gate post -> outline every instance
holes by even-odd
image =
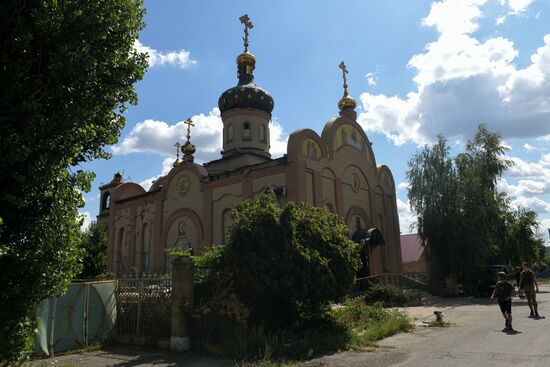
[[[193,306],[193,284],[194,266],[190,257],[185,256],[183,257],[175,257],[172,261],[172,292],[171,315],[171,325],[170,350],[174,352],[188,351],[190,347],[190,338],[189,321],[187,315],[188,309]]]

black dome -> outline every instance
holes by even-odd
[[[252,82],[246,84],[238,85],[225,91],[220,97],[218,102],[218,106],[221,112],[220,113],[237,108],[253,108],[262,110],[270,114],[274,107],[274,101],[270,94],[266,91],[257,86]]]

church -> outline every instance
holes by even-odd
[[[340,64],[344,81],[344,96],[338,103],[339,116],[327,121],[321,135],[307,128],[293,132],[288,139],[287,152],[283,157],[272,159],[270,153],[270,124],[274,103],[274,97],[254,83],[255,56],[248,51],[248,31],[253,25],[246,15],[240,18],[244,26],[244,52],[237,56],[238,84],[222,93],[218,101],[223,127],[223,150],[219,159],[202,164],[194,163],[195,146],[191,142],[192,120],[187,120],[187,141],[181,148],[183,159],[177,158],[168,174],[156,180],[148,190],[133,182],[124,182],[121,173],[115,174],[112,181],[100,187],[100,210],[97,221],[108,227],[108,271],[118,275],[137,273],[168,272],[171,262],[166,250],[175,247],[189,248],[197,255],[213,244],[225,244],[228,240],[228,230],[232,225],[231,208],[240,201],[257,197],[269,186],[273,187],[281,206],[289,201],[304,202],[327,210],[342,217],[350,230],[350,238],[355,240],[369,229],[376,228],[383,239],[366,247],[361,253],[363,275],[402,273],[399,221],[397,213],[395,183],[390,169],[385,165],[377,163],[370,141],[356,119],[356,102],[348,93],[346,78],[347,69],[344,63]]]

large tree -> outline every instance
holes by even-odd
[[[412,157],[409,162],[410,170],[406,173],[410,183],[408,195],[410,203],[417,216],[416,226],[423,245],[425,249],[431,281],[447,276],[452,266],[453,260],[451,252],[459,239],[458,216],[459,208],[456,199],[458,187],[456,168],[450,155],[450,149],[445,138],[440,135],[436,143],[432,146],[426,146]]]
[[[2,360],[16,359],[23,355],[30,324],[25,316],[40,300],[62,291],[68,282],[79,270],[79,256],[78,244],[80,222],[77,218],[77,208],[83,205],[81,191],[89,191],[93,174],[79,170],[79,163],[98,158],[107,158],[104,145],[115,143],[124,124],[123,113],[128,103],[135,103],[137,98],[132,84],[142,78],[147,63],[145,57],[133,50],[134,41],[143,25],[142,0],[15,0],[3,3],[0,9],[0,139],[0,214],[3,222],[0,232],[0,300],[0,356]]]
[[[488,130],[485,125],[480,125],[474,138],[467,143],[465,151],[453,158],[449,155],[449,148],[444,137],[440,136],[437,143],[431,147],[427,146],[413,156],[409,163],[408,177],[410,181],[409,197],[411,206],[417,215],[417,229],[426,250],[432,284],[446,278],[455,278],[469,291],[474,291],[476,284],[477,276],[483,267],[491,263],[506,263],[532,259],[540,253],[533,230],[537,219],[533,212],[512,208],[506,194],[497,192],[496,188],[497,180],[512,163],[504,158],[507,149],[501,142],[499,135]]]

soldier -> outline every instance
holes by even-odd
[[[498,272],[498,280],[495,286],[495,288],[491,296],[493,298],[497,297],[502,314],[505,319],[505,328],[501,331],[508,332],[513,332],[514,330],[512,326],[512,312],[511,310],[512,298],[514,291],[514,287],[506,279],[506,274],[503,272]]]
[[[539,290],[535,274],[528,266],[528,265],[525,261],[522,265],[523,270],[520,275],[520,282],[519,286],[523,289],[528,302],[528,305],[530,309],[530,316],[528,317],[540,318],[538,311],[538,305],[536,299],[536,294]]]

